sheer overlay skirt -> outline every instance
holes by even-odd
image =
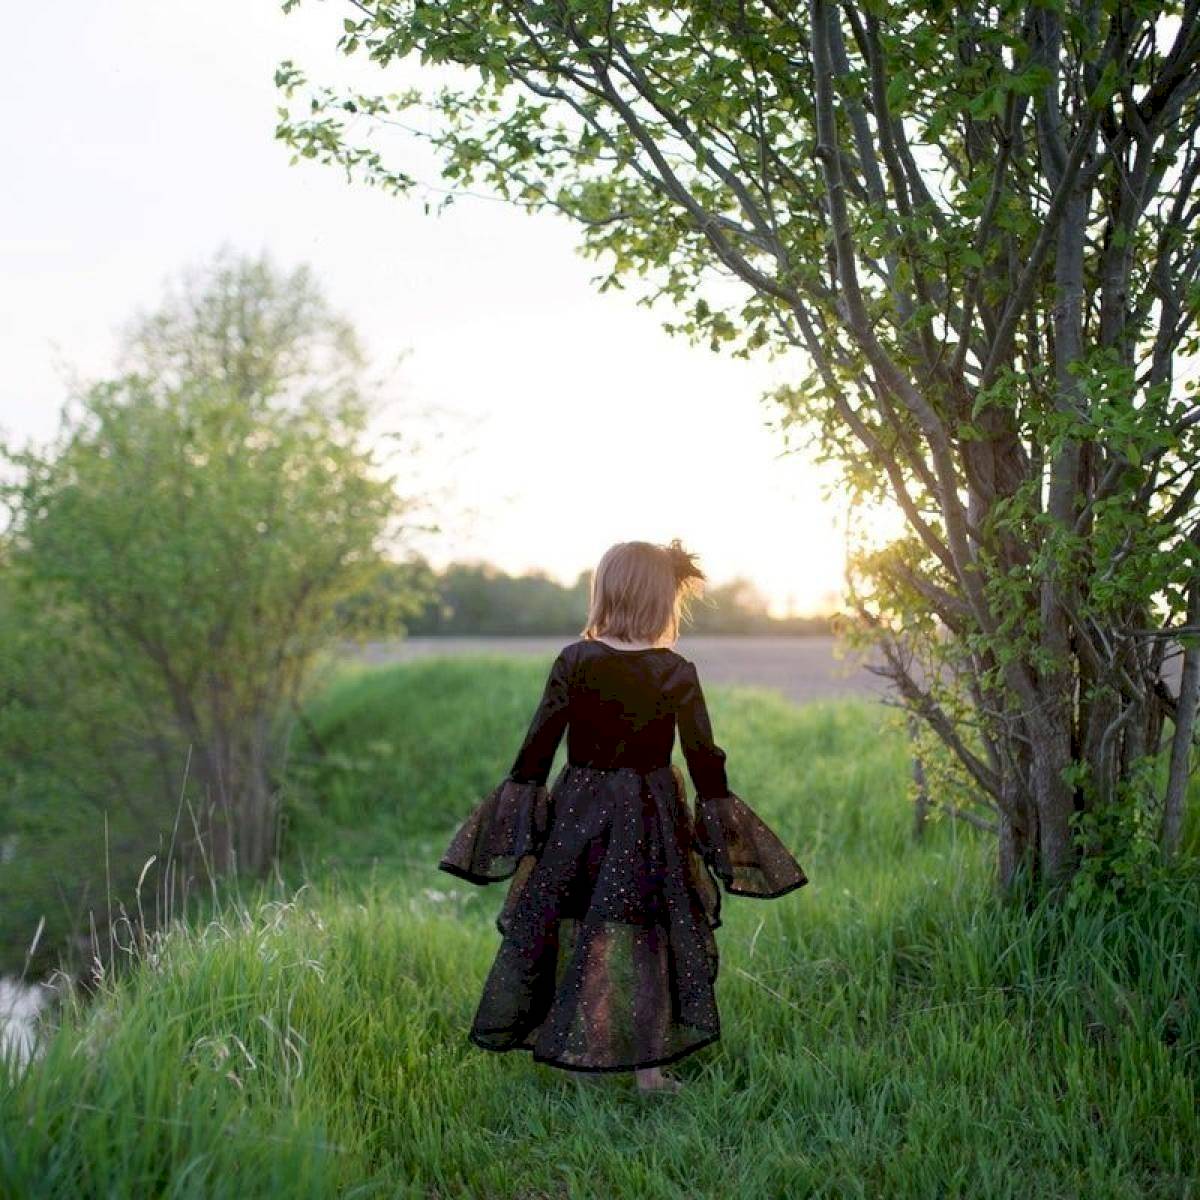
[[[439,866],[478,884],[512,877],[496,925],[502,936],[468,1035],[474,1044],[497,1052],[522,1048],[549,1065],[580,1071],[627,1071],[673,1061],[721,1036],[714,987],[720,963],[713,931],[721,924],[719,879],[732,894],[773,897],[803,885],[805,874],[773,832],[736,796],[697,800],[695,818],[689,810],[682,773],[674,765],[650,771],[565,765],[551,788],[505,780],[462,824]]]

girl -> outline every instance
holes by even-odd
[[[660,1067],[720,1038],[714,987],[719,959],[713,931],[720,925],[720,880],[729,894],[765,898],[779,897],[807,883],[805,872],[778,838],[727,785],[724,751],[715,744],[696,666],[673,650],[684,602],[705,578],[676,538],[667,547],[638,541],[615,544],[603,555],[592,578],[588,618],[581,635],[554,659],[541,699],[510,772],[460,825],[438,867],[477,884],[513,879],[495,924],[502,937],[468,1036],[475,1045],[494,1051],[529,1050],[536,1061],[575,1072],[634,1071],[639,1090],[677,1092],[683,1084]],[[694,817],[689,810],[683,775],[671,762],[676,726],[696,795]],[[545,783],[566,728],[568,759],[549,791]]]

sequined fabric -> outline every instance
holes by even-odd
[[[467,1037],[475,1044],[497,1052],[523,1048],[548,1065],[579,1071],[621,1071],[671,1062],[720,1038],[714,986],[720,963],[713,931],[720,926],[721,893],[774,899],[807,883],[803,870],[772,830],[726,784],[724,751],[715,743],[695,665],[669,649],[623,651],[583,639],[564,648],[551,668],[541,700],[508,777],[462,821],[438,866],[476,884],[510,880],[496,924],[501,940]],[[670,761],[676,728],[697,794],[694,810],[688,803],[684,776]],[[569,758],[549,789],[545,781],[565,730]]]
[[[440,865],[443,869],[479,884],[501,881],[512,876],[523,858],[536,855],[545,839],[549,816],[550,796],[545,786],[506,779],[479,804],[457,832]]]

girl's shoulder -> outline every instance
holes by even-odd
[[[593,666],[603,671],[616,660],[629,663],[628,669],[620,672],[631,680],[673,694],[693,683],[698,678],[694,662],[669,647],[654,647],[641,650],[620,650],[594,639],[580,638],[566,646],[563,651],[573,676],[579,671],[588,672]]]
[[[584,654],[605,655],[615,658],[626,658],[659,662],[675,666],[692,666],[691,661],[670,647],[654,647],[635,650],[618,649],[596,639],[580,638],[565,646],[563,652],[578,656]]]

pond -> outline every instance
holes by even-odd
[[[24,1065],[36,1051],[36,1018],[52,997],[54,989],[42,984],[27,984],[16,978],[0,977],[0,1058],[15,1053],[17,1064]]]

